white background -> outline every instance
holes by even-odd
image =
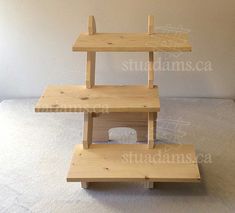
[[[235,54],[235,4],[234,0],[208,0],[204,1],[186,0],[145,0],[141,1],[135,0],[4,0],[0,0],[0,100],[14,98],[39,97],[47,84],[84,84],[86,53],[72,53],[72,46],[79,33],[87,31],[87,19],[89,15],[95,15],[98,32],[143,32],[147,30],[147,14],[155,15],[155,27],[183,29],[190,32],[190,39],[194,52],[177,55],[156,54],[156,58],[168,56],[167,61],[191,61],[195,63],[199,61],[211,61],[213,71],[209,72],[186,72],[180,71],[156,72],[155,83],[159,85],[161,96],[182,97],[212,97],[235,98],[235,72],[234,68]],[[126,72],[122,70],[122,63],[130,59],[144,62],[147,58],[147,53],[98,53],[97,62],[96,83],[101,84],[145,84],[147,79],[147,73],[138,71],[134,72]]]

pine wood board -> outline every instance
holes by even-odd
[[[71,85],[65,86],[48,86],[47,88],[39,100],[35,108],[35,112],[100,112],[104,113],[115,112],[156,112],[160,111],[160,104],[158,92],[158,87],[156,86],[152,89],[148,89],[147,86],[109,86],[103,85],[95,86],[91,89],[87,89],[85,86]]]
[[[109,139],[109,130],[113,128],[121,127],[125,127],[134,129],[136,131],[137,139],[138,142],[147,142],[148,130],[148,113],[144,112],[131,113],[121,112],[116,113],[114,112],[115,113],[101,114],[98,115],[93,118],[93,130],[92,141],[95,142],[102,142],[106,141],[106,143]]]
[[[189,144],[185,145],[179,144],[158,144],[152,149],[148,149],[147,145],[143,144],[91,144],[89,149],[83,149],[81,144],[76,145],[74,153],[68,174],[67,179],[68,182],[78,182],[82,181],[93,182],[127,182],[131,181],[142,182],[148,181],[157,182],[200,182],[200,175],[195,155],[194,146]]]
[[[167,52],[175,52],[180,51],[184,52],[191,51],[192,48],[189,42],[187,33],[181,33],[175,32],[177,33],[154,33],[150,35],[147,33],[96,33],[93,35],[89,35],[88,33],[84,33],[80,34],[73,47],[73,51],[86,51],[103,52],[107,51],[112,52],[152,52],[156,51]]]

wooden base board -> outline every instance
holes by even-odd
[[[200,181],[200,176],[193,145],[171,144],[156,144],[153,149],[148,149],[148,146],[144,144],[91,144],[89,149],[84,149],[80,144],[75,147],[75,151],[73,156],[71,165],[68,173],[67,180],[69,182],[146,182],[196,182]]]

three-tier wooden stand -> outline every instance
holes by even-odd
[[[82,51],[87,52],[86,85],[81,86],[77,85],[55,86],[50,86],[47,88],[37,104],[35,110],[37,112],[84,112],[84,120],[83,143],[76,146],[68,174],[67,181],[72,182],[81,182],[83,188],[87,188],[89,182],[143,182],[147,188],[152,188],[154,182],[196,182],[200,181],[200,175],[193,145],[173,144],[155,144],[156,138],[156,124],[157,114],[160,110],[160,105],[158,92],[158,88],[154,83],[154,51],[170,52],[181,51],[191,51],[191,47],[188,41],[188,35],[184,33],[154,33],[154,20],[152,15],[148,17],[148,33],[96,33],[96,27],[94,17],[89,16],[88,33],[82,33],[73,46],[73,51]],[[149,57],[148,68],[148,80],[147,85],[138,85],[134,86],[124,85],[115,86],[101,85],[95,85],[95,64],[96,52],[147,52]],[[108,130],[115,127],[129,127],[137,131],[137,141],[145,141],[148,143],[136,144],[125,144],[91,143],[99,141],[108,141]]]

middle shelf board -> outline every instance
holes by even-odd
[[[178,52],[176,51],[188,52],[192,50],[192,48],[189,42],[187,33],[181,33],[178,32],[174,33],[156,33],[149,35],[146,33],[97,33],[93,35],[89,35],[84,33],[80,34],[73,47],[73,51],[81,51],[108,52],[153,52],[157,51],[166,52]]]
[[[39,112],[100,112],[104,113],[115,112],[160,112],[160,104],[158,92],[158,87],[156,86],[152,89],[147,88],[147,86],[130,86],[126,85],[122,86],[113,86],[99,85],[95,86],[91,89],[87,89],[85,86],[73,85],[68,85],[64,86],[48,86],[39,100],[34,111]]]

